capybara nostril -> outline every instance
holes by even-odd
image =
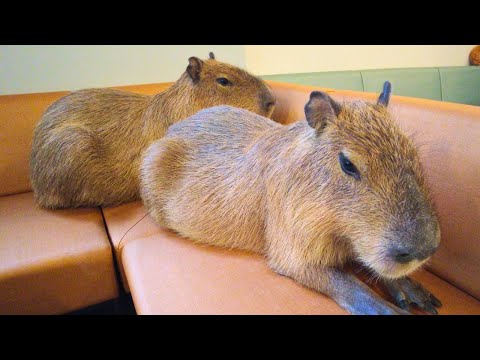
[[[265,101],[264,106],[265,110],[270,111],[273,106],[275,105],[275,101],[273,100],[270,101],[266,102]]]
[[[417,258],[418,258],[418,255],[419,251],[414,247],[406,245],[408,244],[403,244],[401,245],[396,245],[389,249],[389,255],[391,259],[399,263],[404,264],[405,264]]]
[[[413,258],[412,254],[408,253],[402,253],[395,255],[395,260],[400,263],[405,263],[409,262],[414,259]]]
[[[407,249],[404,247],[397,248],[390,251],[390,256],[397,262],[404,264],[409,262],[415,259],[421,261],[426,259],[432,255],[437,249],[439,245],[435,245],[430,247],[417,249]]]
[[[267,91],[263,92],[262,96],[261,105],[264,111],[269,112],[270,112],[275,105],[276,103],[276,99],[274,94],[269,90],[270,91]]]

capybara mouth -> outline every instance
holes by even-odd
[[[379,277],[387,279],[395,279],[407,276],[419,268],[427,262],[430,257],[424,258],[422,259],[414,258],[408,261],[402,262],[395,258],[389,255],[385,249],[377,249],[377,251],[358,251],[359,249],[356,252],[358,259],[362,264],[376,273]]]
[[[400,263],[396,261],[386,258],[385,258],[374,261],[369,261],[365,263],[368,267],[375,271],[379,276],[388,279],[395,279],[407,276],[422,266],[428,259],[421,260],[415,259],[405,263]]]
[[[270,118],[268,119],[272,119],[274,111],[274,108],[270,110],[266,113],[265,117]]]

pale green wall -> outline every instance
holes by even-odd
[[[106,46],[102,45],[92,46],[0,46],[0,94],[6,94],[72,90],[84,88],[175,81],[186,68],[189,56],[195,56],[207,59],[209,51],[213,51],[218,60],[228,62],[238,66],[245,67],[245,50],[243,46],[237,45],[154,45],[150,46],[136,45]]]

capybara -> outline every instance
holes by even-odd
[[[433,314],[441,302],[407,275],[424,264],[439,246],[440,230],[435,208],[423,175],[416,147],[395,122],[387,109],[391,91],[391,84],[387,81],[376,104],[359,101],[340,103],[323,92],[312,92],[305,108],[306,119],[287,126],[281,125],[249,111],[228,106],[220,106],[203,110],[171,127],[164,138],[155,142],[145,151],[141,169],[141,196],[151,216],[162,226],[172,229],[180,235],[200,243],[247,250],[263,254],[274,271],[331,297],[352,314],[408,314],[411,303]],[[347,269],[351,263],[362,264],[385,284],[396,305],[382,298]]]
[[[225,104],[243,108],[268,117],[272,114],[275,102],[274,94],[264,81],[239,68],[216,60],[211,52],[208,60],[191,57],[187,69],[169,89],[153,96],[144,95],[111,89],[88,89],[73,92],[55,102],[46,111],[35,128],[30,163],[31,184],[37,201],[42,207],[53,208],[111,206],[139,199],[139,181],[138,176],[141,154],[153,141],[162,137],[170,125],[191,115],[204,108]]]

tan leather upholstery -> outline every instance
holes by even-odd
[[[152,231],[156,231],[156,226],[152,219],[147,216],[146,208],[145,208],[140,200],[115,207],[105,208],[102,209],[108,229],[109,234],[119,266],[121,278],[125,291],[130,292],[128,281],[125,275],[122,258],[122,247],[130,240],[136,238],[139,233],[143,235],[145,232]]]
[[[34,127],[48,106],[61,97],[69,93],[67,92],[51,92],[49,93],[43,93],[0,96],[0,180],[0,196],[30,191],[31,187],[29,181],[29,157]],[[116,87],[117,89],[147,94],[154,94],[163,90],[170,86],[172,83],[163,83],[161,84],[153,84]]]
[[[52,211],[41,209],[35,205],[32,192],[23,194],[0,197],[0,314],[61,314],[118,297],[118,291],[113,264],[111,249],[99,209],[61,210]]]
[[[145,233],[138,233],[136,238],[128,241],[123,250],[123,262],[136,308],[137,314],[345,314],[344,310],[328,297],[305,288],[288,278],[279,275],[270,270],[261,256],[244,252],[204,246],[195,244],[159,227],[153,232],[154,226],[144,226]],[[414,276],[441,299],[444,305],[440,310],[440,314],[480,314],[480,302],[430,273],[424,271]]]

